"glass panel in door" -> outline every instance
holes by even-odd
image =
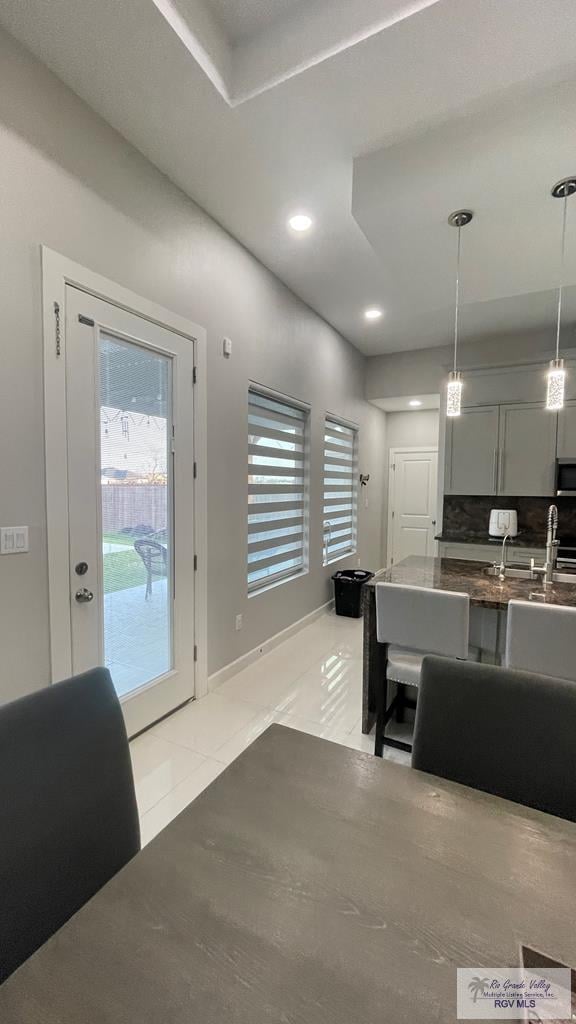
[[[118,695],[124,696],[173,669],[172,589],[173,543],[172,531],[171,402],[171,359],[160,353],[101,331],[99,338],[100,474],[103,610],[102,622],[104,663],[110,670]]]

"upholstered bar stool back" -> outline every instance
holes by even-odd
[[[510,601],[508,608],[506,652],[506,666],[510,668],[576,681],[576,608],[520,601]]]

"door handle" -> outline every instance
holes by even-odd
[[[496,446],[493,451],[493,493],[497,495],[498,489],[498,472],[499,452]]]
[[[76,591],[75,596],[75,600],[79,603],[88,603],[92,601],[94,597],[93,592],[84,587]]]

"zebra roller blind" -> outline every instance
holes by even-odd
[[[307,512],[308,490],[306,446],[308,410],[291,402],[251,387],[249,391],[248,430],[248,588],[251,592],[274,581],[291,578],[307,568]]]
[[[345,424],[332,417],[326,417],[324,439],[324,565],[357,550],[357,446],[358,432],[355,428]]]

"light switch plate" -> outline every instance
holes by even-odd
[[[0,555],[11,554],[25,553],[29,551],[29,538],[27,526],[20,526],[16,527],[0,527]]]

